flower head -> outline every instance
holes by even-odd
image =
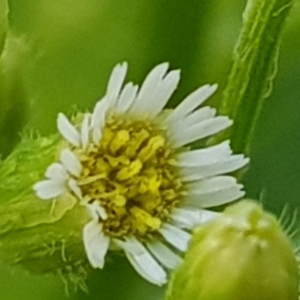
[[[168,71],[168,64],[164,63],[154,68],[146,78],[140,89],[131,83],[123,84],[127,70],[127,63],[115,67],[110,77],[106,94],[96,105],[93,112],[84,114],[74,119],[75,126],[60,112],[57,121],[59,131],[66,141],[59,158],[60,162],[50,165],[46,172],[47,179],[34,185],[34,189],[40,199],[52,199],[71,192],[90,212],[92,220],[83,229],[83,239],[88,259],[93,267],[102,269],[108,249],[115,247],[123,249],[127,257],[139,274],[151,282],[159,285],[166,282],[166,273],[162,267],[174,269],[181,261],[179,253],[186,251],[190,237],[189,231],[197,225],[212,217],[214,213],[203,209],[233,201],[243,196],[242,185],[237,184],[235,178],[226,174],[243,167],[249,161],[242,155],[232,155],[228,141],[212,147],[191,150],[187,147],[192,142],[208,137],[225,129],[233,123],[225,116],[215,116],[215,109],[208,107],[198,108],[202,103],[216,91],[216,85],[204,85],[185,98],[174,110],[164,110],[165,105],[178,85],[180,77],[179,71]]]

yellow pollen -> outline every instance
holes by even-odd
[[[160,189],[161,183],[161,175],[160,177],[157,173],[153,175],[153,176],[149,178],[148,182],[149,186],[148,187],[149,191],[153,194],[159,194],[160,192],[159,187]]]
[[[123,196],[119,194],[114,198],[112,199],[114,200],[112,200],[115,205],[119,207],[121,207],[125,206],[126,202],[126,198]]]
[[[184,193],[183,186],[174,160],[175,158],[174,152],[169,144],[164,131],[159,129],[156,125],[148,121],[132,120],[125,118],[109,116],[102,132],[102,138],[98,146],[90,145],[87,149],[77,153],[83,167],[80,178],[78,180],[84,199],[88,199],[89,203],[98,203],[106,212],[107,218],[101,220],[104,232],[112,237],[122,238],[131,235],[144,239],[151,238],[161,226],[165,222],[169,220],[169,216],[173,208],[179,205]]]
[[[161,136],[157,136],[150,138],[150,139],[148,143],[140,152],[138,156],[143,162],[149,160],[152,156],[156,154],[157,150],[163,147],[165,143],[165,139]]]
[[[111,152],[114,154],[123,146],[127,143],[130,138],[129,132],[125,130],[120,130],[116,135],[113,141],[111,142],[110,147]]]
[[[161,220],[158,218],[152,216],[147,212],[137,207],[133,207],[130,212],[131,212],[133,216],[137,221],[141,223],[141,225],[145,225],[149,226],[152,230],[158,230],[161,224]]]
[[[130,178],[139,173],[142,168],[142,162],[138,159],[134,161],[127,167],[125,167],[118,172],[116,176],[116,179],[122,181]]]

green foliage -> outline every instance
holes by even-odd
[[[55,131],[55,119],[58,111],[69,111],[71,107],[76,105],[82,110],[90,108],[103,93],[111,68],[115,63],[126,60],[131,64],[129,79],[138,83],[155,64],[167,60],[171,62],[171,66],[182,70],[184,80],[177,89],[179,97],[174,99],[174,104],[185,94],[201,84],[217,82],[220,87],[213,101],[215,106],[219,105],[221,92],[225,84],[230,64],[230,55],[240,27],[240,17],[246,1],[231,0],[225,1],[190,1],[186,6],[184,1],[145,1],[129,0],[124,2],[115,0],[62,0],[58,1],[36,0],[10,0],[10,26],[17,37],[27,36],[26,44],[37,52],[27,56],[27,61],[32,67],[26,74],[26,90],[31,107],[28,128],[38,128],[44,135]],[[292,12],[291,21],[283,41],[281,59],[278,63],[279,74],[272,97],[265,103],[261,116],[256,124],[256,130],[251,148],[252,155],[250,169],[246,176],[246,186],[248,195],[257,198],[263,188],[267,191],[266,204],[271,210],[279,212],[284,203],[288,201],[299,207],[300,190],[299,179],[300,162],[299,157],[300,140],[299,121],[299,87],[300,43],[298,38],[300,22],[298,4]],[[138,299],[157,300],[162,290],[149,285],[140,279],[121,258],[111,263],[104,271],[96,271],[90,274],[89,283],[90,295],[80,294],[72,295],[71,299],[85,300],[104,299]],[[67,299],[62,288],[52,277],[36,277],[18,272],[12,276],[8,269],[1,266],[0,279],[2,283],[0,290],[0,298],[5,300],[50,299]],[[24,191],[25,203],[30,203],[36,220],[40,210],[44,216],[50,211],[50,204],[38,201],[33,195],[29,196]],[[7,196],[13,196],[13,189],[7,177],[8,161],[5,161],[5,170],[1,165],[1,192]],[[44,170],[38,171],[36,177],[28,179],[31,172],[22,171],[19,182],[23,182],[29,195],[33,181],[43,177]],[[18,245],[14,238],[10,247],[2,248],[8,260],[15,264],[12,245]],[[10,232],[17,240],[23,231],[28,232],[29,246],[31,239],[29,232],[35,232],[35,225],[22,229],[17,236],[15,229]],[[7,24],[6,13],[2,8],[6,1],[0,0],[0,24]],[[1,201],[10,198],[0,195],[1,217],[7,208]],[[51,223],[43,228],[51,231],[58,223]],[[61,247],[59,246],[54,256],[60,261]],[[33,259],[27,267],[38,271]],[[19,215],[18,220],[12,224],[16,228],[24,217]],[[16,163],[9,157],[10,168],[14,170]],[[33,155],[30,159],[35,163],[40,163]],[[34,148],[34,143],[29,143],[28,151]],[[3,188],[6,185],[10,186],[10,192]],[[11,120],[17,120],[13,116],[8,124],[12,127]],[[4,27],[0,26],[0,37]],[[43,260],[41,266],[48,266]],[[29,257],[25,250],[24,258]],[[287,8],[282,14],[289,13]],[[37,253],[43,253],[40,248]],[[31,162],[31,169],[35,168]],[[7,211],[11,214],[11,208]]]

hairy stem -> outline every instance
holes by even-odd
[[[235,152],[248,152],[251,139],[260,111],[265,99],[272,93],[272,87],[277,70],[280,45],[283,29],[292,6],[295,0],[249,0],[243,15],[244,23],[234,54],[234,61],[224,93],[222,102],[221,113],[228,115],[234,120],[234,124],[229,133],[232,142],[232,146]]]

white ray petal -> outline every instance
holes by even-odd
[[[184,204],[188,206],[194,206],[200,208],[211,207],[227,203],[238,199],[242,197],[246,192],[242,191],[243,186],[238,184],[235,178],[228,176],[218,176],[203,180],[200,180],[186,185],[188,191],[186,200]]]
[[[163,78],[158,84],[154,91],[153,89],[151,100],[145,101],[143,106],[143,110],[146,115],[151,116],[155,116],[159,114],[162,110],[168,101],[175,90],[179,82],[180,78],[180,73],[177,69],[177,71],[172,71],[165,76],[167,77]]]
[[[183,167],[187,167],[189,166],[194,167],[198,166],[203,165],[213,164],[214,163],[230,156],[232,152],[228,140],[217,145],[213,146],[207,148],[194,150],[181,153],[177,156],[177,165]]]
[[[45,180],[43,181],[37,182],[33,187],[34,190],[39,198],[45,200],[52,199],[57,197],[65,193],[66,191],[66,189],[64,185],[60,183],[58,183],[52,180]]]
[[[128,66],[126,62],[124,62],[124,63],[116,65],[114,68],[110,77],[106,93],[109,104],[109,108],[113,107],[115,104],[120,92],[126,76]]]
[[[86,149],[89,143],[90,126],[91,116],[90,114],[85,114],[84,118],[82,122],[81,129],[81,142],[83,149]]]
[[[245,195],[245,192],[241,190],[244,187],[241,185],[236,185],[236,186],[225,189],[213,191],[211,192],[195,194],[189,195],[185,203],[188,205],[197,207],[202,208],[212,207],[222,205],[233,201],[239,199]]]
[[[64,167],[59,163],[53,163],[47,168],[46,173],[46,177],[58,183],[63,183],[67,181],[68,175]]]
[[[171,249],[159,241],[157,239],[156,241],[152,241],[148,243],[147,242],[147,246],[150,251],[160,263],[169,269],[174,269],[181,263],[183,259],[172,251]]]
[[[160,265],[156,261],[151,255],[145,247],[136,239],[132,238],[131,244],[135,239],[135,246],[139,249],[138,253],[124,250],[127,257],[130,262],[136,271],[143,277],[150,282],[157,285],[161,285],[165,284],[167,280],[166,273]]]
[[[188,181],[192,181],[206,178],[218,175],[229,173],[239,169],[245,166],[250,160],[242,155],[234,155],[232,156],[215,162],[211,164],[206,164],[200,165],[193,167],[185,167],[181,168],[182,180],[187,182]]]
[[[217,176],[215,177],[210,178],[202,180],[201,180],[186,184],[186,187],[188,191],[188,194],[193,193],[199,193],[203,192],[204,193],[222,189],[224,189],[235,186],[237,183],[237,179],[231,176]]]
[[[171,219],[178,227],[192,229],[201,224],[205,223],[219,215],[217,212],[209,211],[210,210],[197,209],[189,207],[185,207],[181,208],[177,208],[173,210],[171,215],[170,217]]]
[[[204,107],[200,109],[199,109],[185,117],[184,119],[180,120],[180,124],[185,127],[188,128],[199,123],[199,122],[204,121],[204,120],[213,118],[216,114],[216,109],[209,107]]]
[[[137,95],[138,90],[138,86],[133,85],[130,81],[130,83],[127,83],[122,91],[117,103],[117,112],[122,113],[124,113],[128,111],[129,110]]]
[[[108,106],[109,104],[107,98],[103,98],[102,100],[98,101],[96,105],[95,106],[94,111],[92,115],[91,126],[92,130],[92,134],[93,140],[96,145],[98,145],[102,137],[102,130],[104,126],[106,118],[106,114],[108,110]]]
[[[167,71],[169,65],[168,63],[164,63],[157,66],[149,73],[141,87],[141,88],[136,99],[132,105],[129,111],[133,113],[142,113],[146,112],[144,108],[145,103],[151,103],[151,102],[153,95],[162,79],[165,75]]]
[[[60,133],[69,143],[77,147],[81,146],[80,145],[80,136],[78,132],[75,127],[71,124],[67,117],[62,113],[59,113],[58,115],[57,122],[57,126]]]
[[[105,220],[108,218],[108,215],[104,207],[97,203],[94,203],[90,204],[86,204],[86,206],[90,213],[92,217],[95,221],[100,219]]]
[[[86,224],[83,230],[83,240],[85,249],[88,259],[90,263],[93,268],[103,268],[105,260],[105,257],[109,247],[110,239],[109,237],[105,235],[102,229],[102,225],[94,221],[89,222],[91,223]]]
[[[61,152],[60,159],[63,165],[66,169],[68,172],[77,177],[79,176],[82,170],[82,167],[80,162],[76,156],[71,150],[67,149],[63,149]]]
[[[67,184],[68,184],[69,189],[81,200],[82,198],[82,194],[81,190],[76,181],[72,178],[70,179],[69,179]]]
[[[172,245],[178,249],[182,251],[186,251],[188,246],[189,241],[191,237],[190,234],[170,224],[165,223],[160,229],[159,231],[166,240],[168,242]]]
[[[222,116],[202,121],[198,124],[191,127],[189,129],[178,127],[177,123],[177,132],[170,136],[172,143],[175,147],[180,147],[203,138],[205,138],[221,131],[232,125],[232,121],[226,117]],[[173,129],[172,132],[176,132]]]
[[[206,100],[216,91],[217,87],[217,85],[206,85],[201,87],[192,93],[183,100],[174,110],[170,115],[168,122],[177,124],[176,123],[178,122],[194,110]]]
[[[118,247],[122,249],[126,252],[130,253],[134,255],[142,255],[144,251],[143,252],[143,248],[140,247],[140,243],[137,243],[135,238],[131,237],[127,237],[125,241],[117,239],[114,239],[113,241]]]

